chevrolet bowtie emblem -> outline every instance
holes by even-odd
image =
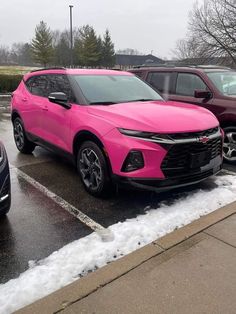
[[[209,141],[209,137],[205,136],[201,136],[203,137],[199,137],[199,142],[204,143],[204,144],[208,142]]]

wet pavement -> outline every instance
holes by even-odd
[[[41,148],[37,147],[32,155],[23,155],[18,152],[14,143],[9,113],[0,110],[0,137],[5,145],[11,167],[12,195],[12,204],[11,209],[7,217],[0,221],[0,283],[3,283],[15,277],[28,268],[28,260],[39,260],[46,257],[63,246],[92,232],[93,230],[77,219],[33,186],[19,176],[16,170],[20,170],[63,199],[100,224],[105,227],[126,219],[135,217],[140,214],[144,213],[147,208],[156,208],[161,201],[171,203],[190,191],[194,191],[200,187],[204,189],[213,189],[214,181],[209,179],[196,186],[160,194],[136,191],[119,191],[119,194],[113,194],[110,198],[103,200],[95,198],[86,193],[81,184],[75,169],[69,162]],[[230,171],[235,169],[231,166]]]
[[[54,202],[46,197],[34,187],[17,176],[13,168],[11,174],[12,192],[12,204],[11,209],[6,218],[0,220],[0,283],[3,283],[17,276],[28,268],[28,261],[32,260],[36,261],[49,255],[53,252],[59,249],[66,244],[71,242],[92,232],[92,230],[69,214]]]

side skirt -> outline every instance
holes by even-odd
[[[28,140],[34,143],[39,146],[40,146],[61,156],[65,158],[71,162],[75,167],[76,165],[76,159],[73,154],[70,153],[62,149],[57,146],[50,143],[37,136],[34,135],[28,132],[26,132],[26,137],[27,135]]]

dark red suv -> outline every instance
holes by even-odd
[[[177,67],[173,66],[151,67],[141,66],[129,71],[140,77],[154,87],[165,98],[171,100],[195,104],[206,108],[213,112],[220,122],[221,126],[225,132],[225,141],[223,151],[224,157],[226,161],[236,164],[236,71],[227,68],[212,66],[197,66]]]

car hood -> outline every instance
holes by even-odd
[[[186,132],[195,132],[215,127],[219,125],[218,121],[214,115],[209,111],[203,108],[194,105],[176,102],[154,101],[149,102],[142,102],[122,103],[106,106],[90,106],[88,110],[90,114],[98,116],[108,121],[117,127],[135,130],[165,133]]]

